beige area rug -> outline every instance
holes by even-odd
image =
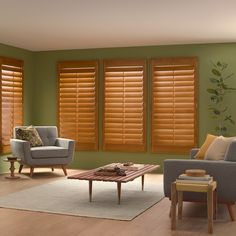
[[[88,181],[63,179],[23,190],[0,197],[0,207],[24,210],[70,215],[111,219],[120,220],[132,220],[146,210],[151,207],[164,197],[162,184],[145,182],[144,191],[141,191],[141,182],[139,178],[131,182],[122,184],[121,197],[121,205],[117,204],[117,187],[116,183],[106,182],[101,182],[93,181],[93,198],[92,202],[89,202]]]

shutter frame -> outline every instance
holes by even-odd
[[[58,124],[59,132],[60,136],[73,139],[76,141],[76,150],[91,151],[98,151],[98,60],[92,60],[90,61],[64,61],[58,62],[58,90]],[[66,111],[74,111],[77,118],[73,120],[73,115],[67,114],[66,115]],[[92,124],[93,122],[93,126],[92,135],[89,131],[89,126],[85,123]],[[62,117],[68,121],[71,120],[71,126],[62,121]],[[76,73],[78,75],[71,78],[69,74],[67,74],[71,72]],[[67,72],[64,78],[59,75],[63,72]],[[94,79],[92,75],[86,75],[83,73],[94,73]],[[62,123],[67,127],[63,130]],[[63,97],[60,95],[64,92],[61,91],[65,91]],[[75,84],[78,88],[72,88]],[[69,108],[68,105],[68,101],[72,101],[69,104]],[[62,101],[59,100],[64,98],[64,102]],[[79,135],[81,135],[81,140],[79,139]],[[60,105],[64,103],[64,107]],[[92,108],[90,107],[93,102]],[[84,111],[84,113],[80,112]]]
[[[138,152],[146,152],[146,60],[142,59],[113,59],[111,60],[103,60],[104,70],[104,76],[103,119],[103,151]],[[128,111],[132,110],[132,102],[136,102],[137,100],[135,96],[140,96],[137,94],[141,94],[142,101],[138,100],[142,106],[139,110],[142,109],[142,122],[138,122],[138,118],[139,111],[135,113],[129,112]],[[140,76],[142,83],[142,85],[139,89],[138,86],[134,87],[134,81],[137,81],[135,75],[132,71],[139,71],[142,70],[142,76]],[[107,89],[106,82],[109,83],[109,80],[119,84],[123,77],[123,86],[125,86],[122,90],[115,88],[120,86],[114,86],[115,89],[113,89],[111,84]],[[137,136],[138,136],[137,132],[139,132],[137,128],[138,125],[135,125],[135,121],[139,123],[141,131],[142,129],[141,136],[143,138],[137,138],[139,141],[139,143],[132,143]],[[123,76],[106,76],[106,72],[113,72],[123,72],[128,74],[127,77],[123,73]],[[110,102],[110,113],[106,110],[109,107],[105,105]],[[107,121],[109,118],[115,122],[109,124]],[[112,140],[111,136],[120,136],[119,138]],[[123,119],[129,120],[131,122],[126,124]],[[123,113],[123,118],[120,117],[119,112]],[[120,101],[120,104],[114,104],[115,101]],[[129,130],[133,132],[127,133],[125,132]],[[121,104],[123,104],[123,108],[120,108]],[[134,68],[133,69],[130,73],[130,68]],[[109,128],[111,131],[109,135]],[[129,72],[131,76],[129,78]],[[124,81],[126,77],[127,81]],[[133,130],[131,129],[133,124]],[[127,92],[125,96],[125,91]]]
[[[24,91],[24,61],[12,58],[0,57],[0,78],[1,82],[0,91],[1,96],[0,100],[1,118],[0,131],[1,135],[0,140],[1,138],[1,153],[9,153],[11,150],[10,144],[10,140],[13,136],[13,129],[15,126],[19,126],[23,125],[23,121]]]
[[[165,58],[153,59],[151,60],[152,82],[152,93],[151,116],[151,149],[153,153],[168,153],[185,154],[189,153],[190,149],[198,146],[198,61],[196,57],[184,57],[180,58]],[[187,103],[191,100],[193,103],[193,121],[191,124],[193,127],[193,138],[191,144],[187,145],[178,141],[174,144],[161,144],[155,137],[155,129],[159,124],[159,128],[161,125],[164,127],[162,124],[155,123],[155,116],[162,115],[162,117],[166,117],[165,116],[164,112],[156,113],[154,107],[154,100],[158,98],[155,92],[157,87],[157,79],[155,79],[155,66],[163,67],[164,68],[168,67],[169,64],[169,69],[175,70],[173,69],[174,65],[179,66],[187,70],[189,65],[194,68],[193,79],[193,92],[185,92],[185,97],[181,96],[179,97],[176,95],[175,99],[179,101],[179,104],[174,102],[173,103],[177,112],[172,114],[180,117],[179,120],[175,118],[179,123],[175,126],[181,128],[184,124],[181,123],[181,116],[183,113],[183,109],[181,103],[187,98],[189,99]],[[183,74],[179,73],[180,74],[175,76],[180,80],[179,85],[183,85],[185,81],[188,76],[184,76]],[[159,110],[161,106],[163,107],[161,109],[168,111],[169,108],[160,102]],[[171,100],[171,98],[165,98],[165,94],[163,97],[159,97],[160,100],[164,101]],[[181,89],[176,86],[172,87],[177,89],[177,93],[173,93],[176,94],[181,93]],[[187,113],[192,109],[189,108],[185,108]],[[167,83],[164,78],[162,83]],[[160,88],[162,89],[162,92],[165,93],[165,89]],[[189,85],[188,80],[185,86]],[[179,140],[181,140],[181,135],[179,135]],[[187,104],[184,106],[189,107],[189,104]],[[185,117],[188,121],[189,123],[189,119]],[[176,132],[179,130],[175,128]],[[167,134],[166,136],[171,139]],[[183,89],[182,93],[185,91]],[[172,126],[168,124],[169,127]]]

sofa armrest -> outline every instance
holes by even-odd
[[[206,173],[212,176],[217,182],[217,186],[218,198],[220,202],[236,202],[236,187],[235,183],[236,175],[236,162],[222,161],[197,160],[185,160],[173,159],[169,159],[164,161],[164,192],[166,197],[170,197],[171,189],[171,183],[176,180],[176,179],[180,174],[184,173],[186,169],[202,169],[206,170]],[[194,194],[192,194],[190,197],[194,197]]]
[[[69,158],[71,158],[72,160],[73,157],[75,145],[75,141],[70,139],[62,138],[57,138],[56,141],[56,146],[58,146],[68,149],[68,154]]]
[[[29,159],[31,158],[30,149],[30,143],[28,141],[16,139],[10,139],[11,148],[12,152],[13,155],[20,159],[22,163],[27,163],[27,159]]]

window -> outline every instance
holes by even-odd
[[[145,125],[146,105],[145,87],[146,73],[146,65],[145,60],[108,60],[104,62],[104,103],[103,126],[103,149],[107,151],[146,151],[146,134],[145,136],[146,129]]]
[[[1,84],[0,88],[1,98],[1,123],[0,127],[1,131],[1,152],[4,153],[10,152],[10,138],[12,138],[12,134],[14,126],[19,126],[23,124],[23,61],[15,59],[0,57],[0,76]]]
[[[169,153],[185,153],[189,152],[190,148],[197,146],[197,64],[197,58],[164,58],[160,59],[152,60],[152,137],[152,152]]]
[[[59,87],[59,132],[61,137],[70,138],[76,140],[76,150],[97,150],[98,144],[97,119],[98,121],[97,88],[98,65],[97,61],[76,61],[74,62],[59,62],[58,65]]]

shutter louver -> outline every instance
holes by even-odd
[[[173,59],[160,59],[152,60],[152,152],[169,153],[188,153],[191,148],[196,147],[197,143],[197,71],[197,63],[196,58],[177,58]]]
[[[59,72],[59,128],[60,136],[63,137],[73,139],[76,141],[76,150],[97,150],[98,146],[97,123],[97,86],[98,64],[96,61],[79,61],[77,62],[60,62],[58,66]]]
[[[15,59],[0,58],[1,66],[1,112],[2,116],[1,123],[1,140],[2,140],[1,144],[2,152],[5,153],[10,152],[10,139],[12,138],[14,126],[19,126],[23,124],[23,62]]]
[[[145,122],[146,109],[145,92],[145,79],[146,75],[145,60],[126,60],[118,61],[114,60],[104,61],[104,106],[103,129],[103,149],[109,151],[146,151]]]

